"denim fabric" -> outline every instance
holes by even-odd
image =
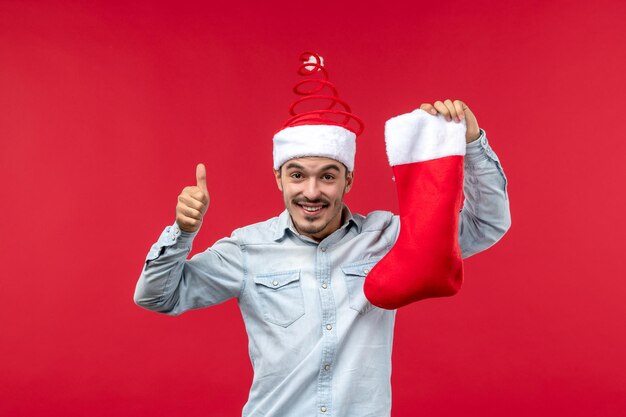
[[[267,221],[235,230],[230,237],[219,240],[211,247],[187,260],[194,235],[180,231],[176,224],[167,227],[149,253],[135,292],[135,302],[144,308],[176,316],[188,310],[210,306],[237,297],[249,339],[249,353],[254,370],[254,377],[248,400],[243,410],[243,417],[306,417],[310,416],[373,417],[389,416],[391,405],[391,355],[395,311],[379,309],[368,302],[363,293],[363,282],[369,271],[391,248],[399,232],[399,217],[388,212],[376,211],[365,216],[353,214],[344,206],[344,225],[319,243],[297,233],[287,211]],[[463,257],[468,257],[494,244],[508,230],[510,219],[505,176],[499,161],[481,131],[481,137],[466,148],[464,191],[466,199],[460,215],[459,240]]]

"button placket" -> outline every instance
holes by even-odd
[[[320,301],[322,333],[322,342],[323,346],[321,355],[317,380],[317,403],[319,412],[330,414],[330,410],[332,406],[332,369],[329,365],[334,362],[337,348],[336,321],[336,308],[333,291],[331,289],[331,279],[330,256],[331,250],[326,246],[320,246],[317,248],[316,265],[316,278],[318,281],[318,292]]]

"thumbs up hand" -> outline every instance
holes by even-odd
[[[178,198],[178,202],[176,208],[176,222],[181,230],[192,233],[197,231],[201,225],[203,217],[209,205],[210,201],[206,183],[206,170],[204,164],[198,164],[196,168],[196,178],[197,182],[195,186],[189,186],[184,188]]]

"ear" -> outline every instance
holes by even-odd
[[[279,190],[282,192],[283,190],[281,178],[281,174],[280,170],[273,170],[277,185]]]
[[[354,171],[349,171],[351,172],[347,172],[346,177],[346,184],[344,193],[348,193],[351,189],[353,184],[354,178]]]

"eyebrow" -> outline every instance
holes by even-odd
[[[340,172],[340,169],[338,165],[334,164],[329,164],[323,167],[322,166],[322,171],[324,171],[332,169],[337,170],[335,171]]]
[[[320,171],[335,170],[340,173],[340,167],[336,164],[331,164],[333,163],[326,165],[321,168]],[[292,162],[285,166],[286,171],[287,170],[294,168],[296,169],[305,170],[305,167],[297,163],[293,162]]]
[[[292,168],[299,169],[303,169],[305,168],[301,165],[293,162],[285,166],[286,171],[287,170]]]

